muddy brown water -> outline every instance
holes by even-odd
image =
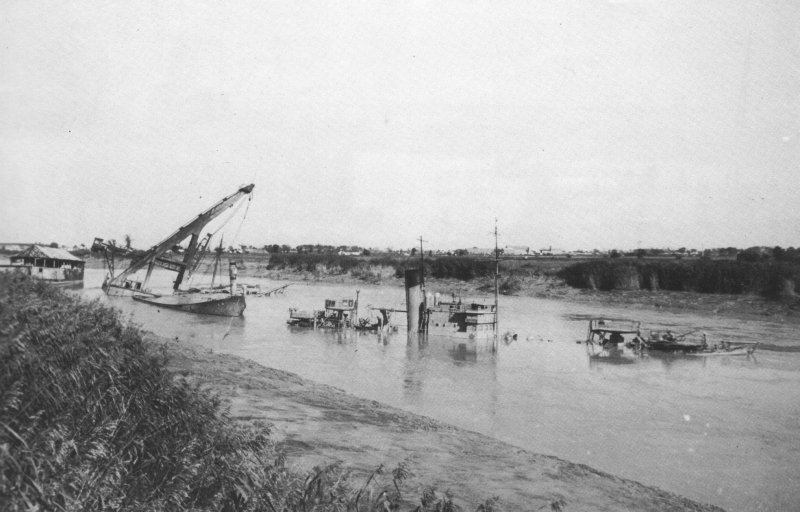
[[[796,325],[756,320],[746,321],[529,298],[501,298],[501,330],[518,333],[517,340],[500,344],[498,353],[482,352],[472,355],[450,350],[451,341],[431,339],[425,346],[407,338],[404,328],[383,337],[370,333],[338,332],[287,327],[288,308],[321,309],[325,299],[355,297],[355,286],[293,284],[282,296],[250,297],[243,317],[233,319],[202,316],[159,309],[124,298],[107,298],[99,288],[103,272],[89,269],[83,294],[112,304],[139,325],[162,336],[254,360],[352,393],[488,435],[534,452],[552,455],[736,511],[795,510],[800,502],[800,338]],[[590,358],[583,343],[589,317],[638,319],[647,327],[671,329],[679,333],[702,328],[710,340],[759,341],[768,346],[751,357],[636,356],[628,350],[614,357]],[[361,305],[402,306],[402,288],[361,286]],[[156,274],[155,286],[168,290],[170,275]],[[265,287],[285,285],[261,280]],[[404,326],[405,318],[398,314],[394,320]]]

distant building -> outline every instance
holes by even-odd
[[[471,255],[493,255],[494,253],[494,248],[483,248],[474,247],[466,249],[467,253]]]
[[[26,249],[10,257],[11,264],[1,266],[2,270],[20,272],[24,273],[35,279],[42,279],[55,285],[82,288],[83,284],[85,262],[63,249],[36,245],[32,245]]]
[[[551,246],[547,248],[539,250],[539,254],[542,256],[551,256],[564,255],[565,251],[561,249],[555,249]]]
[[[512,255],[530,255],[530,246],[518,246],[506,245],[503,249],[503,254],[507,256]]]

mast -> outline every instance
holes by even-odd
[[[174,282],[173,290],[177,291],[182,283],[187,267],[193,259],[198,246],[198,234],[192,233],[189,245],[184,255],[183,261],[176,278]]]
[[[214,287],[217,271],[220,263],[221,257],[223,250],[223,237],[221,237],[219,247],[216,249],[213,267],[211,285],[212,290]]]
[[[426,302],[425,291],[425,285],[424,276],[425,272],[424,267],[424,258],[423,243],[424,241],[421,235],[419,238],[420,246],[420,261],[421,283],[421,287],[423,295],[423,302]]]
[[[207,233],[206,235],[199,244],[196,252],[193,257],[187,261],[186,273],[185,278],[188,279],[192,276],[207,253],[208,247],[213,236],[213,233]]]
[[[109,284],[118,285],[124,282],[127,277],[148,265],[148,273],[145,283],[148,279],[156,260],[169,249],[191,235],[192,241],[187,256],[192,257],[197,247],[197,237],[206,225],[226,210],[235,205],[238,201],[252,192],[254,183],[241,187],[234,193],[224,198],[208,209],[201,213],[197,217],[151,248],[140,258],[134,261],[127,269],[111,279]],[[176,279],[176,288],[180,283],[184,273],[176,268],[179,272],[179,279]],[[185,262],[180,265],[185,269]]]
[[[419,237],[420,247],[420,258],[421,280],[421,285],[424,296],[425,287],[424,284],[424,260],[423,241],[422,236]]]
[[[497,227],[497,219],[495,219],[495,228],[494,232],[495,238],[495,265],[494,288],[495,308],[493,352],[496,352],[498,347],[499,312],[498,304],[499,290],[498,286],[499,266],[498,230]]]

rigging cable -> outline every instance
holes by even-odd
[[[211,234],[212,239],[223,227],[225,227],[238,212],[241,208],[244,203],[240,201],[233,209],[233,210],[223,222]],[[240,222],[233,238],[234,242],[239,233],[249,210],[250,202],[252,198],[252,191],[248,197],[246,211]],[[193,282],[195,275],[193,272],[189,278],[188,282],[191,283]],[[210,245],[210,239],[209,242]]]
[[[251,203],[252,197],[252,192],[251,192],[248,198],[247,202],[247,206],[245,210],[245,212],[233,237],[234,242],[236,240],[238,236],[242,226],[246,218],[249,211],[250,201]],[[241,205],[240,203],[239,208]]]

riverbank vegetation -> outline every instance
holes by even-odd
[[[228,418],[219,399],[167,370],[163,346],[148,343],[137,327],[121,321],[117,312],[96,302],[87,303],[74,296],[17,274],[0,274],[0,509],[12,512],[34,510],[272,510],[302,510],[306,511],[398,509],[402,484],[411,471],[404,463],[393,470],[377,469],[365,483],[350,482],[348,471],[339,464],[320,467],[305,475],[288,470],[283,453],[275,447],[267,425],[243,426]],[[452,497],[427,488],[417,510],[454,510]],[[497,499],[479,505],[480,510],[497,510]]]
[[[332,254],[302,253],[272,254],[266,268],[270,270],[284,270],[300,272],[319,272],[339,274],[369,275],[369,271],[378,268],[390,268],[394,277],[402,278],[406,269],[419,268],[421,260],[423,261],[427,276],[439,279],[453,279],[468,281],[478,278],[493,276],[495,271],[495,260],[472,257],[450,256],[437,256],[427,257],[423,260],[418,257],[384,255],[367,257],[360,257]],[[501,263],[502,269],[521,268],[519,262],[508,260]],[[530,267],[536,266],[531,262]]]
[[[605,290],[651,290],[688,291],[704,293],[739,294],[754,294],[772,298],[792,298],[800,282],[800,264],[789,261],[762,260],[750,261],[746,259],[732,260],[717,260],[703,259],[688,261],[652,261],[636,259],[607,259],[580,262],[567,266],[557,273],[568,285],[578,288]]]
[[[800,259],[796,251],[777,248],[771,253],[761,253],[749,250],[740,252],[736,259],[637,257],[578,258],[503,258],[499,260],[500,292],[504,294],[515,294],[532,278],[546,277],[559,279],[571,287],[606,291],[615,290],[686,291],[723,294],[755,294],[770,298],[792,298],[800,285]],[[366,258],[334,254],[290,253],[271,255],[266,268],[270,270],[314,273],[318,275],[347,275],[367,281],[379,281],[381,276],[390,275],[401,280],[406,269],[419,268],[420,260],[424,262],[426,276],[437,279],[448,279],[469,282],[493,277],[495,272],[495,259],[470,256],[426,256],[424,260],[417,257],[383,255]],[[484,283],[480,289],[487,289],[488,284]]]
[[[715,250],[712,257],[693,251],[678,250],[675,254],[667,255],[648,250],[640,250],[628,253],[612,251],[606,257],[589,254],[545,257],[503,256],[499,259],[500,293],[505,295],[526,294],[538,296],[553,296],[553,290],[573,289],[609,291],[613,290],[697,292],[702,294],[757,295],[769,299],[795,299],[800,281],[800,250],[793,248],[759,248],[740,250],[733,248]],[[252,253],[228,255],[238,265],[241,276],[343,281],[349,279],[374,284],[401,284],[405,269],[418,268],[423,261],[426,277],[465,285],[467,289],[490,292],[494,289],[495,260],[492,256],[458,255],[426,253],[424,259],[415,254],[384,253],[368,255],[354,255],[337,252],[331,249],[327,251]],[[212,261],[209,255],[200,270],[211,273]],[[103,265],[102,260],[94,258],[94,265]]]

